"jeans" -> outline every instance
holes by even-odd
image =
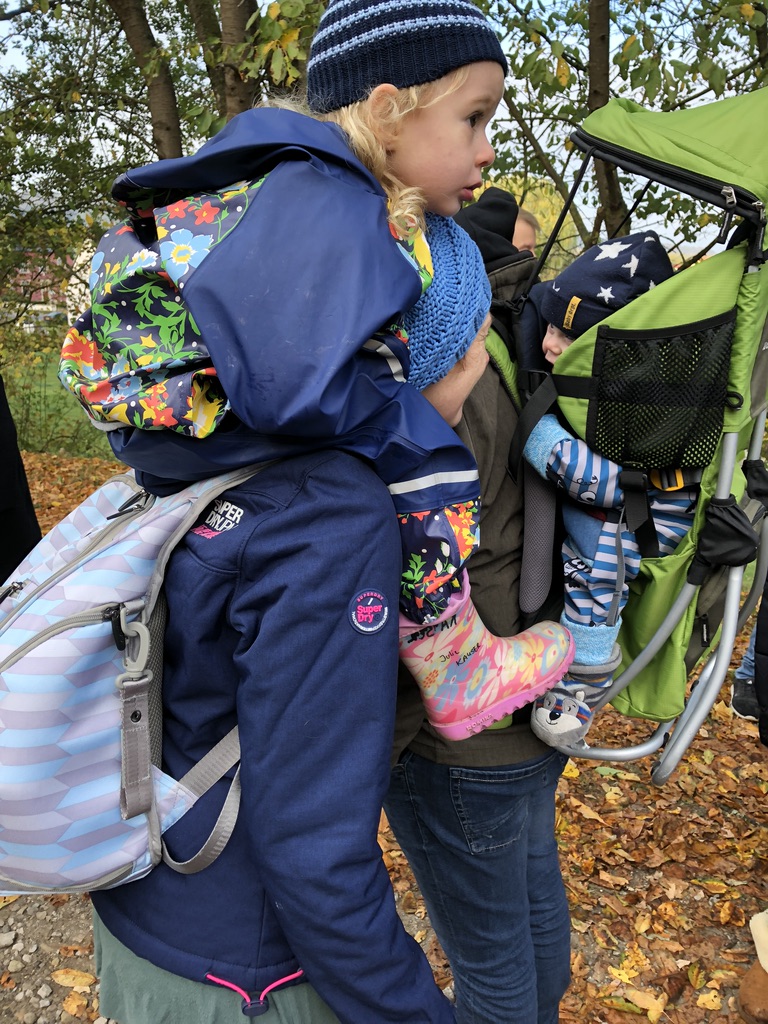
[[[748,679],[754,679],[755,673],[755,652],[756,624],[752,629],[749,640],[748,648],[745,652],[739,665],[736,669],[734,673],[735,678],[743,680]]]
[[[555,751],[516,765],[477,769],[435,764],[407,750],[393,770],[384,811],[416,878],[434,928],[452,967],[458,1024],[558,1024],[558,1006],[570,982],[570,920],[555,836],[555,789],[567,758]]]

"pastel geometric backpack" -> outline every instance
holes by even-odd
[[[107,888],[142,877],[162,860],[175,870],[190,874],[210,864],[224,848],[237,818],[240,789],[236,771],[215,828],[197,854],[183,864],[172,860],[164,847],[162,833],[195,805],[197,799],[239,763],[239,741],[236,727],[181,779],[173,779],[162,770],[162,671],[165,612],[163,577],[173,547],[202,517],[213,527],[226,520],[226,500],[218,496],[264,467],[264,463],[195,483],[168,497],[155,497],[140,489],[132,473],[117,476],[102,485],[40,541],[0,590],[0,893],[73,892]]]

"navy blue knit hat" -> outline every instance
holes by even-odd
[[[545,320],[574,339],[637,297],[673,275],[673,268],[666,252],[655,232],[647,230],[608,241],[594,246],[581,255],[552,281],[542,285],[541,313]]]
[[[312,43],[307,69],[307,96],[310,109],[316,113],[326,113],[365,99],[375,86],[388,82],[399,89],[431,82],[462,66],[481,61],[499,62],[506,74],[508,66],[497,37],[488,20],[470,0],[329,0]]]
[[[490,308],[491,298],[490,286],[479,249],[466,232],[453,219],[426,213],[427,237],[432,258],[434,274],[432,283],[422,297],[404,316],[403,325],[408,333],[411,362],[407,381],[420,390],[443,378],[466,353],[474,340]]]

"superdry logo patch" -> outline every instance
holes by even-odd
[[[379,631],[387,621],[389,611],[387,602],[383,594],[376,590],[364,590],[356,595],[352,600],[349,607],[349,615],[351,623],[355,629],[362,633],[374,633]]]
[[[219,535],[238,526],[243,515],[243,509],[224,499],[217,499],[213,504],[206,518],[204,523],[194,528],[191,532],[208,539]]]

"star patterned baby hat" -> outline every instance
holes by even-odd
[[[572,338],[576,338],[593,326],[640,295],[672,276],[673,269],[667,254],[655,232],[647,230],[598,244],[581,255],[555,279],[545,285],[541,302],[541,313],[545,320]]]

